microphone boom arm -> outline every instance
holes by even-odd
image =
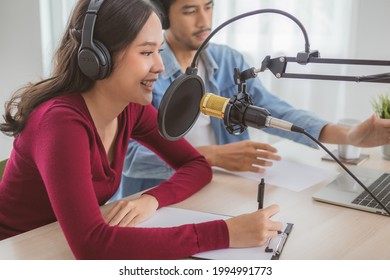
[[[268,69],[274,74],[276,78],[308,79],[323,80],[345,81],[360,82],[389,83],[390,83],[390,73],[385,73],[373,75],[361,76],[347,76],[331,75],[315,74],[293,73],[286,73],[287,63],[289,62],[298,63],[304,65],[309,63],[326,64],[358,65],[381,66],[390,66],[390,61],[378,60],[369,60],[347,59],[322,58],[318,57],[318,53],[314,55],[310,55],[306,60],[301,58],[303,55],[307,55],[307,53],[300,53],[295,57],[287,57],[283,56],[274,58],[270,58],[270,56],[266,56],[262,62],[261,69],[254,69],[254,73],[263,72]]]
[[[191,74],[197,71],[196,69],[197,65],[198,58],[200,54],[214,35],[219,32],[219,30],[232,23],[243,18],[259,14],[268,13],[279,14],[289,18],[298,25],[304,37],[305,43],[305,54],[310,54],[310,47],[309,38],[306,30],[302,23],[294,16],[284,11],[276,9],[259,9],[236,16],[224,22],[212,31],[197,50],[193,58],[191,65],[186,70],[186,74]]]

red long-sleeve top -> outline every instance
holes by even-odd
[[[71,249],[77,259],[171,259],[184,257],[203,251],[228,247],[229,241],[226,223],[220,220],[197,224],[191,224],[170,228],[137,228],[110,226],[103,219],[99,206],[104,204],[116,191],[120,182],[124,157],[130,137],[152,149],[177,171],[172,177],[147,193],[154,196],[161,207],[178,202],[190,196],[209,182],[212,175],[211,170],[204,158],[184,140],[172,142],[161,138],[157,128],[157,114],[153,106],[143,106],[136,104],[129,104],[119,117],[119,128],[115,143],[115,153],[113,161],[110,166],[106,153],[83,98],[80,94],[76,93],[50,100],[42,104],[33,111],[23,131],[17,136],[0,185],[0,240],[41,226],[58,220]]]

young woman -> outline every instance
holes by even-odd
[[[211,170],[204,158],[184,140],[174,142],[166,141],[159,135],[156,120],[156,111],[151,104],[153,85],[163,68],[159,50],[163,42],[161,23],[156,8],[147,0],[122,0],[98,1],[80,0],[76,6],[56,55],[56,66],[52,76],[35,84],[31,84],[16,93],[6,105],[5,121],[1,126],[1,132],[15,137],[13,149],[0,185],[0,240],[58,220],[75,257],[81,259],[168,259],[185,257],[202,251],[230,247],[257,246],[276,234],[282,225],[270,219],[279,209],[275,205],[260,211],[230,219],[170,228],[138,228],[133,226],[150,217],[159,208],[185,199],[211,181]],[[102,216],[99,206],[104,204],[117,190],[121,177],[123,162],[130,137],[153,150],[177,171],[171,178],[132,201],[116,203],[106,217]]]

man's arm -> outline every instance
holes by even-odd
[[[320,134],[319,140],[325,143],[336,144],[348,144],[356,146],[365,147],[371,147],[378,146],[390,143],[390,120],[377,118],[374,114],[372,116],[356,126],[351,128],[344,127],[339,125],[331,124],[326,125],[322,130]]]

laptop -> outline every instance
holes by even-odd
[[[333,181],[312,195],[313,199],[319,201],[352,208],[383,215],[388,215],[386,211],[346,172],[344,171]],[[383,171],[356,166],[353,166],[348,168],[381,202],[386,208],[390,210],[390,172],[388,173]]]

